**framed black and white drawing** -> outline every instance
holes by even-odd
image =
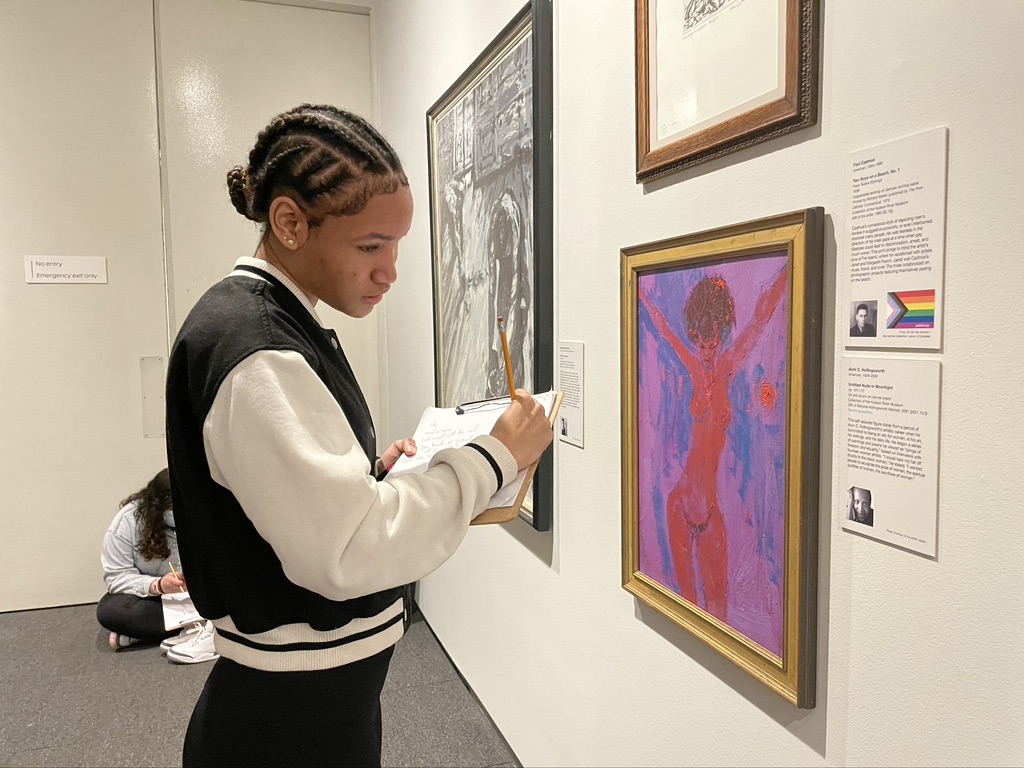
[[[453,407],[469,401],[509,395],[498,317],[504,319],[516,386],[540,393],[553,387],[552,254],[552,129],[551,0],[534,0],[524,7],[427,113],[434,312],[435,396],[438,407]],[[535,476],[532,493],[521,516],[540,531],[549,529],[552,501],[551,452],[547,451]]]
[[[813,124],[817,121],[818,75],[818,33],[820,0],[636,0],[636,179],[639,184]]]

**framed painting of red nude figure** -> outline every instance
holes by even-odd
[[[818,442],[823,211],[817,208],[624,249],[622,253],[622,572],[623,588],[705,642],[800,708],[815,706],[815,671]]]
[[[817,118],[819,0],[635,0],[637,183],[644,182],[814,124]]]

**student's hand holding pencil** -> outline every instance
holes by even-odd
[[[183,574],[180,574],[174,567],[173,563],[169,563],[172,572],[162,577],[162,585],[165,592],[187,592],[187,586]]]
[[[552,428],[544,409],[526,390],[520,389],[514,391],[516,396],[504,413],[499,417],[490,434],[504,444],[516,460],[519,470],[524,469],[537,461],[553,439]]]

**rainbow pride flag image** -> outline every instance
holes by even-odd
[[[889,312],[886,324],[887,329],[930,329],[935,327],[935,289],[924,290],[888,292],[887,297]]]

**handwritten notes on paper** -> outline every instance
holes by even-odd
[[[428,407],[424,412],[413,436],[417,444],[417,454],[412,457],[402,455],[389,472],[389,476],[424,472],[435,455],[443,449],[462,447],[479,435],[489,434],[495,423],[508,407],[510,402],[509,397],[464,405],[462,414],[453,408]],[[522,470],[515,479],[497,492],[488,503],[488,508],[505,507],[515,503],[526,477],[528,471]],[[556,392],[551,391],[533,395],[550,417],[556,399]]]
[[[462,414],[456,413],[455,409],[447,409],[428,407],[424,412],[414,434],[417,446],[417,454],[412,457],[402,455],[391,470],[390,474],[424,471],[437,453],[443,449],[465,445],[478,435],[489,433],[497,419],[511,403],[507,397],[501,400],[489,401]]]

